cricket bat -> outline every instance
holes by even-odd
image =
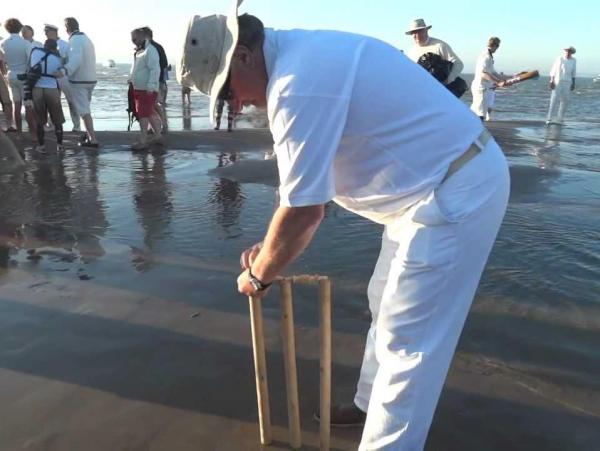
[[[528,80],[539,77],[539,73],[537,69],[533,71],[529,71],[521,72],[510,78],[505,81],[505,86],[509,86]]]

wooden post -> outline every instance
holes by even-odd
[[[281,322],[285,372],[286,382],[289,434],[289,443],[292,448],[297,449],[301,447],[301,430],[298,389],[296,356],[292,294],[292,283],[289,278],[285,278],[280,281],[281,295]]]
[[[260,430],[260,436],[261,444],[266,445],[271,444],[271,426],[266,362],[262,312],[261,303],[261,298],[249,297],[252,339],[254,360],[256,388]]]
[[[330,448],[330,423],[331,401],[331,362],[332,358],[331,353],[331,285],[330,281],[327,277],[323,277],[319,281],[320,343],[320,451],[328,451]]]

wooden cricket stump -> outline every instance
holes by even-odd
[[[299,275],[295,276],[278,278],[281,291],[281,324],[286,384],[290,447],[301,448],[301,431],[294,332],[292,284],[303,284],[318,285],[320,341],[320,450],[324,451],[330,448],[331,367],[331,283],[328,277],[316,275]],[[261,302],[260,298],[249,297],[257,398],[261,444],[266,445],[271,444],[271,428],[267,372]]]

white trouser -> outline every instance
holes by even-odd
[[[63,93],[67,101],[68,106],[70,115],[73,125],[74,129],[80,129],[80,117],[77,112],[73,101],[72,94],[70,88],[70,84],[67,77],[56,78],[60,89]]]
[[[551,93],[550,103],[548,113],[547,120],[551,122],[554,118],[558,107],[557,121],[561,122],[563,121],[565,112],[568,105],[571,92],[571,87],[572,83],[569,81],[562,81],[557,83]]]
[[[490,112],[489,110],[493,108],[495,104],[495,92],[493,89],[481,87],[478,83],[473,82],[471,86],[472,98],[471,110],[478,116],[489,120]]]
[[[506,209],[509,192],[509,176],[505,156],[492,138],[484,150],[449,178],[426,198],[414,205],[405,214],[386,225],[382,240],[382,248],[368,290],[372,322],[369,332],[355,400],[356,405],[368,413],[359,450],[374,450],[415,451],[423,448],[441,390],[463,325]]]

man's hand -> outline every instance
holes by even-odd
[[[59,69],[59,70],[53,73],[52,75],[56,78],[61,78],[65,76],[65,72],[63,70]]]
[[[241,293],[247,296],[251,296],[260,298],[263,297],[268,290],[268,288],[264,290],[260,291],[256,291],[252,285],[249,280],[249,269],[245,269],[239,276],[237,280],[238,290]]]
[[[554,90],[556,85],[555,84],[552,80],[549,85],[551,90]]]
[[[245,270],[251,267],[252,264],[256,258],[260,251],[263,245],[262,241],[255,244],[251,247],[243,251],[240,258],[240,262],[241,268]]]
[[[502,87],[508,86],[505,80],[501,80],[497,83],[497,87],[503,88]]]

